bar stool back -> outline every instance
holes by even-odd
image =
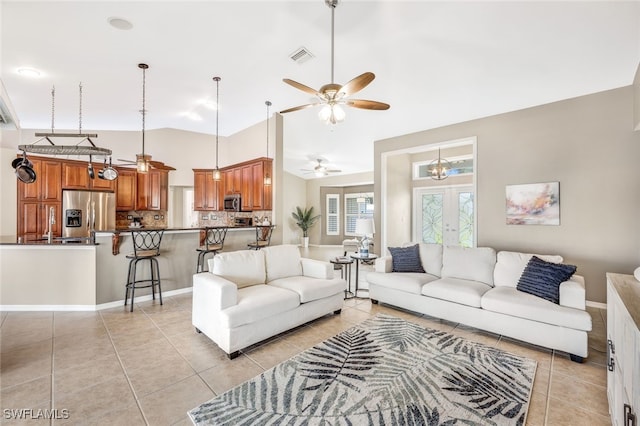
[[[206,233],[205,237],[204,244],[197,249],[198,255],[196,273],[205,271],[204,261],[205,257],[208,253],[213,253],[214,255],[223,249],[228,227],[223,226],[221,227],[209,227],[205,228]]]
[[[275,227],[275,225],[256,225],[255,228],[256,234],[256,238],[255,242],[248,243],[248,249],[258,250],[262,248],[270,245],[270,241],[273,230]]]
[[[125,257],[130,259],[127,278],[125,299],[124,303],[126,307],[129,293],[131,290],[131,313],[133,310],[135,289],[151,287],[153,300],[155,300],[155,288],[157,285],[160,303],[162,306],[161,282],[157,258],[160,254],[160,247],[164,230],[135,230],[131,232],[134,252]],[[149,261],[150,267],[150,279],[136,279],[137,263],[145,260]]]

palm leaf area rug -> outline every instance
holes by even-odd
[[[309,349],[190,411],[189,416],[195,425],[482,425],[521,425],[525,423],[536,366],[536,361],[440,331],[423,327],[392,316],[380,314]]]

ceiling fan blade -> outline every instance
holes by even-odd
[[[344,96],[348,96],[353,94],[363,89],[375,79],[375,75],[370,72],[366,72],[351,80],[347,83],[340,89],[340,93],[344,93]]]
[[[280,111],[280,114],[282,114],[295,111],[304,109],[315,106],[321,104],[319,103],[314,103],[312,104],[308,104],[295,107]]]
[[[309,87],[305,85],[290,79],[284,79],[282,81],[298,89],[315,96],[320,96],[319,92],[316,90]]]
[[[345,104],[349,106],[362,109],[379,110],[386,110],[390,108],[390,105],[385,103],[375,101],[367,100],[345,100]]]

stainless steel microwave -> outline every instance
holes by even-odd
[[[233,211],[237,212],[240,211],[241,205],[241,199],[240,194],[232,194],[230,195],[226,195],[224,198],[224,210],[227,211]]]

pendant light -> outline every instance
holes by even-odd
[[[149,67],[147,64],[141,63],[137,65],[142,71],[143,75],[142,88],[142,108],[141,112],[142,116],[142,154],[136,154],[136,169],[138,173],[147,173],[149,170],[149,162],[151,158],[151,155],[145,155],[145,128],[146,106],[146,71]]]
[[[443,180],[447,178],[448,174],[452,167],[450,163],[445,159],[441,158],[440,149],[438,147],[438,156],[437,160],[432,161],[429,167],[432,179],[437,180]]]
[[[216,83],[216,132],[215,136],[216,144],[216,164],[215,168],[213,172],[213,178],[216,182],[221,180],[221,174],[220,170],[218,166],[218,148],[219,142],[218,137],[219,129],[218,124],[219,126],[219,83],[221,79],[220,77],[213,77],[213,79]]]
[[[272,104],[268,99],[265,103],[267,111],[266,122],[267,129],[266,140],[266,146],[267,150],[266,151],[267,153],[266,158],[269,158],[269,118],[270,120],[269,112],[269,108]],[[271,185],[272,181],[269,172],[267,172],[264,177],[263,181],[264,185]]]

